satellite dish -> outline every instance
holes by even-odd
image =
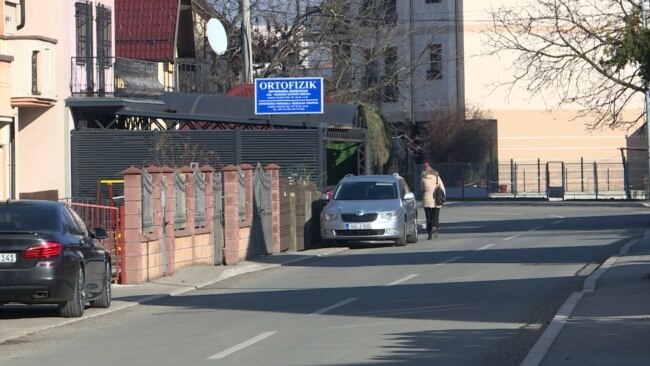
[[[227,47],[227,37],[226,32],[223,26],[219,20],[215,18],[211,18],[208,22],[206,31],[209,44],[213,51],[218,55],[222,54],[226,51]]]

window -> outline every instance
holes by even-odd
[[[332,59],[335,75],[335,79],[340,80],[338,85],[342,88],[351,88],[352,84],[351,81],[352,79],[350,65],[352,57],[351,44],[341,42],[334,46],[334,55]]]
[[[397,101],[399,94],[398,81],[398,77],[397,58],[398,52],[396,47],[391,47],[386,50],[384,63],[385,69],[384,92],[384,98],[383,98],[385,102],[393,102]]]
[[[397,20],[397,11],[396,0],[387,0],[385,4],[386,9],[384,19],[386,24],[396,24]]]
[[[33,95],[41,95],[40,89],[39,76],[39,51],[34,50],[36,51],[32,51],[31,63],[32,71],[32,85],[31,90]]]
[[[96,48],[96,52],[98,60],[98,64],[104,66],[104,68],[110,68],[111,66],[109,59],[112,55],[112,43],[111,20],[111,10],[103,5],[97,5],[96,10],[96,35],[97,41]]]
[[[442,79],[442,46],[439,44],[433,44],[429,46],[430,52],[430,66],[427,72],[427,80],[438,79]]]
[[[76,50],[77,64],[92,64],[92,11],[91,4],[83,2],[76,2],[75,7],[76,35]]]
[[[381,23],[386,24],[395,24],[397,20],[397,11],[396,0],[364,0],[361,7],[359,15],[362,26],[374,27]]]
[[[366,76],[365,81],[365,87],[373,86],[378,84],[378,68],[377,61],[374,54],[373,50],[369,49],[365,49],[365,71]]]

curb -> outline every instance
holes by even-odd
[[[621,248],[618,254],[610,257],[593,272],[585,281],[582,291],[572,293],[560,308],[548,326],[524,359],[520,366],[537,366],[541,363],[551,347],[559,335],[561,331],[585,293],[592,292],[596,289],[598,280],[607,270],[617,262],[619,258],[629,253],[629,250],[641,240],[641,238],[632,239]],[[650,231],[645,231],[642,238],[646,238],[650,237]]]

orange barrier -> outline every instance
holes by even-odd
[[[120,206],[102,205],[65,200],[67,204],[75,210],[84,221],[88,227],[92,229],[100,227],[106,230],[108,235],[106,239],[101,240],[102,245],[110,252],[113,270],[113,283],[123,283],[124,267],[124,219],[124,207]]]

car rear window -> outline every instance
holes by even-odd
[[[57,216],[55,208],[35,205],[23,204],[5,204],[0,206],[0,231],[55,231],[57,228]]]
[[[397,199],[397,193],[394,182],[386,182],[382,181],[372,182],[347,182],[340,184],[334,196],[334,200],[370,200],[393,199]]]

